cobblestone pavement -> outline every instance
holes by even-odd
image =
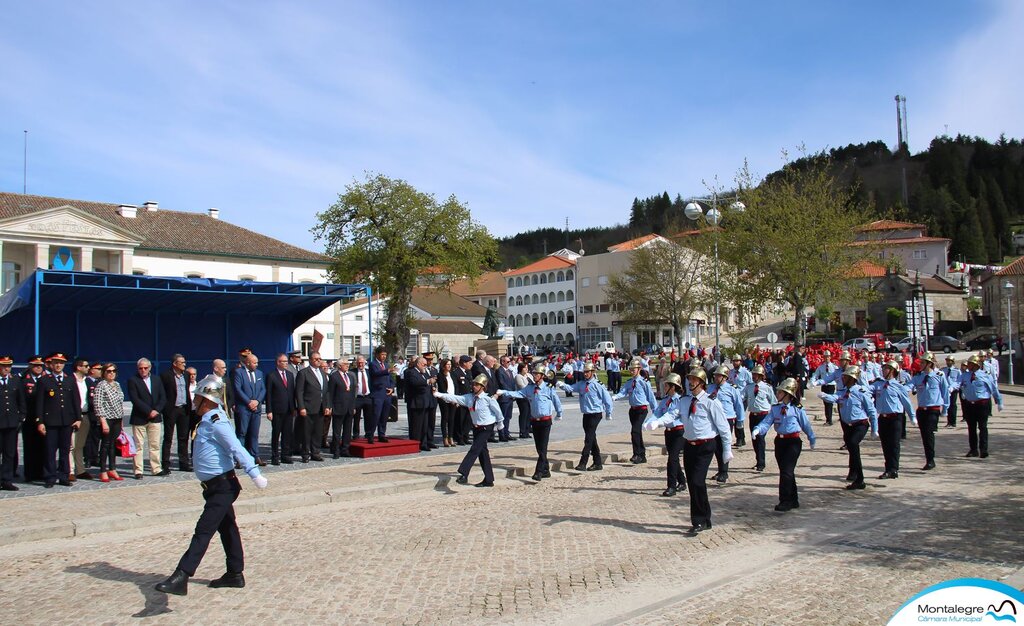
[[[211,590],[204,583],[223,572],[221,549],[215,540],[186,597],[167,597],[151,589],[173,569],[191,534],[191,522],[0,547],[0,613],[6,623],[130,623],[143,616],[148,624],[239,623],[289,619],[303,623],[730,624],[883,624],[904,601],[928,584],[966,575],[1003,579],[1024,567],[1019,538],[1023,529],[1024,398],[1007,398],[1008,410],[992,419],[990,459],[967,459],[964,427],[938,433],[938,469],[925,473],[916,431],[905,441],[900,479],[893,481],[870,480],[867,491],[843,491],[846,457],[839,449],[839,429],[816,422],[820,442],[815,452],[805,448],[797,469],[802,509],[786,514],[776,514],[777,476],[770,450],[768,471],[756,475],[749,447],[740,450],[727,485],[711,489],[715,528],[694,538],[687,537],[688,503],[685,494],[670,499],[657,496],[664,487],[664,456],[653,456],[649,465],[606,464],[604,472],[561,472],[537,485],[523,478],[503,478],[493,490],[452,485],[376,498],[239,517],[247,553],[246,590]],[[314,483],[334,476],[369,481],[377,470],[390,481],[398,468],[412,476],[449,471],[460,458],[452,454],[354,467],[281,472],[272,487],[287,489],[285,473]],[[94,491],[6,501],[0,508],[22,520],[21,506],[95,507]],[[164,506],[197,506],[201,498],[195,485],[167,485]],[[878,443],[866,443],[866,473],[870,478],[882,471]],[[528,462],[528,450],[505,447],[498,463]],[[558,444],[555,458],[575,461],[576,440]],[[609,435],[607,451],[627,451],[623,435]],[[121,490],[125,507],[143,490]],[[242,483],[250,499],[256,490]]]

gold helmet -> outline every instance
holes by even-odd
[[[691,369],[687,375],[687,378],[695,378],[700,380],[706,387],[707,383],[707,377],[705,372],[702,368],[696,367]]]
[[[489,382],[489,378],[484,374],[477,375],[472,381],[474,385],[479,385],[486,388]]]
[[[762,364],[757,364],[752,368],[751,373],[753,375],[757,375],[766,376],[766,370]]]
[[[675,385],[678,389],[683,390],[684,386],[681,378],[678,374],[674,373],[669,373],[665,378],[663,385],[665,386],[670,385]]]
[[[995,350],[990,348],[987,353],[988,356],[995,356],[996,353]]]
[[[585,363],[583,368],[583,372],[591,372],[595,371],[595,367],[593,362],[589,362]]]
[[[717,376],[720,375],[728,378],[729,369],[723,365],[720,365],[713,371],[713,375]]]
[[[839,359],[841,360],[845,360],[850,361],[852,360],[850,352],[846,350],[843,350],[840,355]]]
[[[632,370],[633,369],[641,369],[641,364],[639,359],[635,359],[635,358],[630,361],[628,369]]]
[[[742,361],[742,357],[737,352],[735,355],[734,353],[731,359],[733,361]]]
[[[921,362],[922,361],[928,362],[934,365],[935,363],[935,358],[934,353],[929,351],[924,353],[920,358]]]
[[[882,364],[882,368],[891,368],[894,372],[898,372],[901,368],[899,363],[895,360],[891,360]]]
[[[955,358],[951,355],[947,355],[945,359],[946,362],[951,365],[956,363],[954,362],[956,362]]]
[[[983,359],[987,356],[985,350],[982,350],[978,352],[977,355],[979,358]]]
[[[796,399],[797,395],[798,384],[796,380],[792,378],[787,378],[782,381],[776,389],[777,391],[781,391],[788,394],[794,399]]]
[[[981,359],[976,355],[972,355],[966,361],[968,365],[974,365],[980,367],[981,365]]]
[[[831,352],[828,350],[824,350],[823,355],[823,356],[828,357],[832,356],[831,355]]]
[[[546,375],[547,371],[546,367],[542,364],[537,364],[532,371],[533,374],[539,374]]]
[[[845,368],[843,372],[843,377],[850,377],[856,380],[859,380],[861,375],[861,367],[854,365],[850,365]]]

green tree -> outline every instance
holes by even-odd
[[[453,195],[440,204],[433,195],[418,191],[406,181],[368,172],[362,182],[353,180],[332,206],[317,215],[317,224],[311,229],[316,239],[324,242],[326,254],[335,259],[328,273],[333,281],[368,283],[376,293],[387,297],[386,314],[382,336],[383,343],[390,353],[396,354],[408,344],[410,306],[413,287],[424,269],[431,266],[441,266],[442,285],[449,286],[453,281],[463,277],[475,278],[495,259],[497,247],[494,240],[485,227],[473,220],[469,209]]]
[[[745,166],[738,176],[739,194],[746,207],[745,212],[729,215],[730,223],[721,236],[720,255],[728,264],[741,269],[747,285],[756,289],[761,302],[789,303],[794,309],[797,340],[803,342],[805,331],[805,308],[818,304],[834,305],[862,301],[873,297],[858,281],[850,280],[850,270],[856,263],[873,257],[874,246],[855,243],[856,228],[870,220],[865,208],[856,202],[849,188],[839,184],[831,173],[831,164],[826,157],[800,168],[786,167],[759,185]]]
[[[951,252],[954,256],[961,255],[970,263],[988,263],[988,253],[986,249],[984,234],[978,213],[971,205],[967,210],[960,212],[962,217],[951,247]]]

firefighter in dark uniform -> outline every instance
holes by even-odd
[[[46,450],[45,439],[38,431],[38,414],[36,410],[35,393],[37,385],[44,375],[44,362],[41,356],[33,355],[28,362],[28,369],[22,373],[21,378],[26,398],[27,410],[26,418],[22,426],[23,458],[24,476],[25,482],[30,482],[43,480],[43,462]]]
[[[35,400],[39,433],[45,437],[46,447],[44,459],[44,479],[46,488],[51,488],[57,483],[66,486],[71,486],[69,457],[73,433],[80,427],[82,418],[81,409],[82,401],[74,375],[65,373],[64,369],[67,359],[63,354],[58,352],[49,357],[51,374],[41,379],[36,385]]]
[[[0,490],[11,491],[20,490],[13,483],[17,462],[17,438],[18,432],[26,415],[26,399],[21,379],[11,375],[12,357],[3,355],[0,359]]]

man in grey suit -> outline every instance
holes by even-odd
[[[350,445],[352,438],[352,427],[355,420],[354,411],[356,392],[356,377],[349,369],[350,357],[344,357],[337,362],[337,369],[331,373],[328,383],[328,395],[330,400],[332,424],[331,450],[335,459],[350,456]]]
[[[328,391],[328,381],[321,370],[321,360],[319,352],[312,352],[309,357],[309,366],[299,371],[295,378],[295,396],[298,413],[296,430],[300,433],[301,451],[301,459],[303,463],[314,461],[324,461],[319,449],[323,436],[323,417],[331,415]]]

